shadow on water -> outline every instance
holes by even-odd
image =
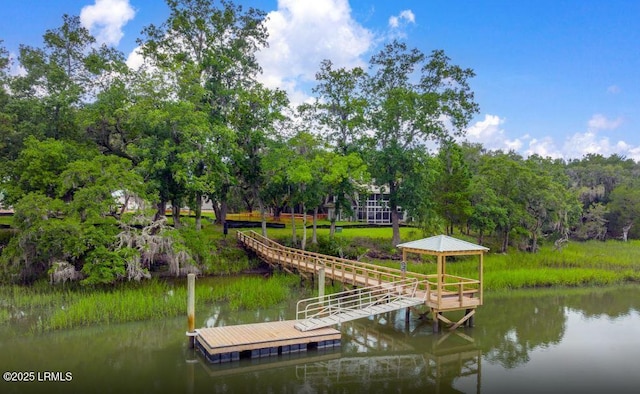
[[[256,393],[393,392],[490,393],[513,392],[635,392],[640,382],[635,365],[640,351],[637,328],[640,324],[640,289],[636,287],[615,288],[540,290],[486,295],[485,304],[478,310],[475,327],[434,334],[430,322],[412,317],[408,324],[404,321],[404,310],[341,324],[342,347],[261,359],[246,359],[226,364],[210,364],[186,346],[186,318],[97,327],[35,335],[15,335],[13,331],[0,328],[0,366],[3,371],[70,371],[74,375],[71,382],[0,383],[0,393],[89,391],[93,392],[198,393]],[[223,306],[210,306],[198,313],[200,326],[215,326],[287,319],[293,319],[296,307],[294,303],[267,310],[233,312]]]

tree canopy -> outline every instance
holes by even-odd
[[[293,109],[285,92],[259,83],[260,65],[255,54],[267,45],[266,13],[253,8],[245,9],[231,1],[195,0],[166,0],[170,14],[162,24],[145,26],[138,40],[145,65],[130,70],[123,54],[111,47],[99,46],[77,16],[62,15],[61,27],[45,30],[41,47],[21,46],[15,66],[0,43],[0,205],[13,208],[15,236],[0,246],[0,266],[5,279],[26,283],[45,276],[80,280],[88,285],[146,278],[155,264],[166,264],[172,274],[206,270],[213,256],[199,245],[203,203],[210,202],[219,225],[226,221],[226,212],[259,209],[266,235],[266,215],[301,214],[305,224],[301,241],[292,231],[292,245],[307,247],[307,216],[313,217],[312,245],[317,242],[315,229],[320,213],[328,214],[333,238],[337,221],[356,219],[353,207],[361,204],[371,190],[380,190],[388,205],[394,245],[400,242],[400,217],[429,235],[440,232],[474,234],[480,243],[491,239],[503,253],[513,247],[534,252],[545,242],[640,238],[639,162],[619,156],[590,155],[569,161],[533,155],[526,158],[515,152],[488,151],[481,145],[464,142],[465,129],[480,109],[471,89],[474,71],[457,65],[441,48],[426,52],[398,40],[384,43],[364,67],[339,67],[329,58],[320,63],[308,102]],[[181,208],[188,207],[195,215],[194,224],[181,222]],[[127,202],[134,197],[141,203],[126,214]],[[18,65],[24,72],[15,76],[8,71]],[[173,211],[171,225],[165,216],[169,205]]]

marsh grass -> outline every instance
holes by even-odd
[[[40,316],[31,326],[31,331],[48,331],[100,324],[114,324],[134,321],[159,319],[186,314],[186,280],[173,282],[155,279],[144,283],[125,284],[108,289],[88,289],[84,288],[66,289],[39,286],[33,287],[7,286],[0,290],[2,304],[0,310],[0,323],[10,322],[13,316],[12,311],[22,311],[25,315],[36,314]],[[287,300],[292,296],[293,290],[300,282],[299,276],[291,275],[277,274],[267,278],[256,276],[245,276],[228,278],[221,280],[203,279],[196,281],[196,305],[200,307],[219,302],[228,303],[231,310],[266,308]]]
[[[537,253],[512,251],[507,254],[497,254],[489,253],[485,255],[483,272],[484,286],[485,290],[500,290],[545,287],[555,287],[602,286],[632,282],[640,282],[640,241],[621,242],[617,241],[592,241],[583,243],[572,242],[562,250],[555,250],[550,247],[544,247]],[[478,278],[478,257],[455,258],[449,257],[447,261],[447,273],[468,278]],[[426,274],[436,274],[435,258],[417,258],[413,257],[407,266],[410,271]],[[399,261],[379,260],[372,260],[373,263],[398,269],[400,265]]]

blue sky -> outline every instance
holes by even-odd
[[[263,82],[270,86],[286,89],[295,103],[308,99],[310,86],[320,61],[329,57],[337,66],[365,65],[371,55],[392,38],[400,38],[427,53],[434,49],[443,49],[455,64],[474,69],[477,75],[471,82],[481,111],[469,126],[467,139],[491,149],[515,150],[524,155],[535,153],[550,157],[579,158],[588,153],[599,153],[607,156],[616,153],[640,162],[640,1],[632,0],[446,0],[279,0],[248,0],[236,2],[246,7],[253,6],[269,12],[270,47],[259,55],[264,69]],[[167,16],[167,8],[163,0],[23,0],[4,7],[0,35],[5,47],[15,56],[19,44],[40,46],[45,29],[59,27],[64,13],[82,16],[83,23],[101,40],[115,46],[128,56],[136,47],[135,41],[143,27],[150,23],[161,24]],[[133,66],[137,62],[132,54],[130,61]]]

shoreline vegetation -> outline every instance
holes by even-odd
[[[22,321],[27,323],[28,331],[33,333],[68,329],[99,324],[113,324],[178,316],[186,312],[186,281],[181,278],[156,278],[138,283],[121,283],[115,286],[87,287],[75,283],[53,286],[43,280],[30,286],[8,285],[0,287],[0,326]],[[627,242],[610,240],[606,241],[570,242],[558,251],[552,244],[543,245],[537,253],[513,251],[508,254],[489,253],[485,256],[484,271],[484,287],[486,292],[503,293],[518,289],[612,286],[640,282],[640,259],[637,252],[640,241],[632,240]],[[284,302],[293,297],[305,297],[316,291],[308,284],[301,286],[302,280],[296,275],[274,272],[270,275],[242,273],[260,271],[260,261],[249,259],[249,263],[237,265],[237,271],[228,270],[199,278],[196,287],[196,303],[200,307],[216,303],[227,303],[231,310],[267,308]],[[327,229],[318,229],[318,245],[309,245],[308,249],[399,269],[400,262],[397,251],[391,246],[391,228],[350,228],[345,223],[340,233],[330,240]],[[234,260],[241,251],[235,243],[235,230],[231,230],[225,239],[217,225],[209,225],[207,239],[215,244],[218,254]],[[468,277],[477,276],[477,259],[452,259],[448,267],[450,274]],[[408,261],[408,270],[428,274],[434,273],[435,264],[427,259]],[[291,229],[269,229],[268,236],[285,244],[290,240]],[[408,240],[423,238],[423,233],[418,229],[404,226],[401,230],[403,239]],[[454,236],[474,242],[473,238],[459,235]],[[340,290],[337,286],[327,292]]]

